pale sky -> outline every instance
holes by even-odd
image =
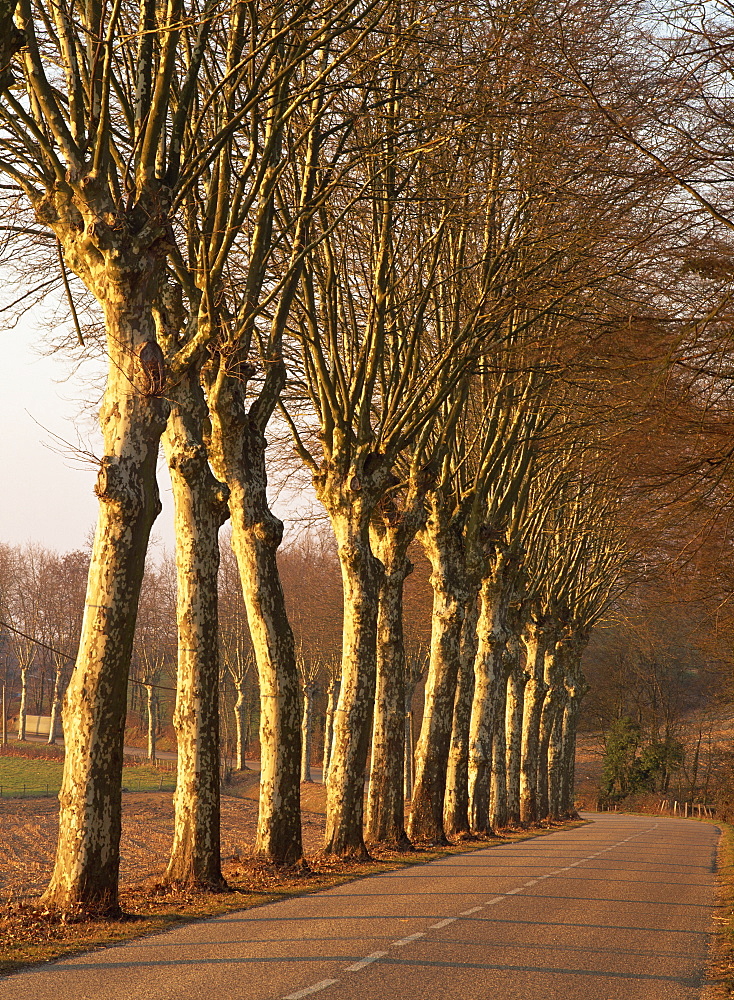
[[[0,467],[5,471],[0,480],[0,541],[14,545],[36,543],[62,552],[85,547],[96,524],[97,503],[93,490],[97,470],[91,461],[73,456],[76,445],[99,456],[102,443],[91,408],[100,391],[93,385],[104,373],[104,364],[100,359],[85,363],[76,371],[69,355],[42,356],[45,311],[35,307],[27,311],[18,326],[11,330],[0,328],[2,375],[0,382]],[[168,472],[161,457],[157,476],[164,509],[153,526],[150,555],[155,558],[174,549],[173,508]],[[275,511],[286,523],[286,534],[297,529],[293,519],[298,511],[305,517],[319,507],[306,477],[272,503]]]
[[[30,309],[14,330],[0,329],[2,376],[0,381],[0,466],[4,472],[0,489],[0,541],[12,544],[37,543],[61,552],[84,547],[96,522],[97,502],[93,492],[96,473],[92,463],[73,458],[73,447],[80,443],[99,456],[101,440],[92,417],[85,409],[84,400],[94,401],[95,391],[87,382],[99,368],[99,363],[89,363],[77,372],[69,372],[69,358],[44,357],[39,354],[39,331],[44,316],[36,309]],[[172,507],[167,472],[162,467],[159,471],[159,483],[164,509],[154,525],[153,536],[157,549],[173,548]],[[54,439],[54,434],[70,444],[69,449]]]

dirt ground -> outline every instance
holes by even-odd
[[[0,800],[0,900],[17,902],[40,894],[46,886],[52,870],[58,827],[58,801],[54,798]],[[123,797],[123,829],[121,847],[121,887],[139,885],[164,872],[172,840],[173,824],[173,808],[171,792],[125,793]],[[257,816],[257,801],[223,795],[221,809],[221,848],[224,862],[247,856],[254,846]],[[318,813],[304,812],[302,819],[305,854],[310,857],[319,852],[323,843],[324,817]],[[313,792],[317,793],[321,786],[315,786]]]

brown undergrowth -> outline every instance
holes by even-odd
[[[551,832],[577,823],[553,824],[530,831],[510,831],[486,841],[462,841],[447,847],[421,847],[409,852],[371,848],[372,860],[363,862],[345,861],[323,855],[323,785],[304,786],[303,830],[308,870],[278,871],[253,858],[257,808],[254,773],[243,777],[222,801],[222,842],[223,870],[231,891],[214,894],[183,889],[163,889],[160,884],[173,827],[171,796],[165,793],[130,794],[123,796],[123,827],[120,900],[125,916],[121,919],[84,919],[49,913],[38,902],[51,871],[57,831],[57,804],[50,799],[0,801],[0,974],[139,936],[160,932],[177,924],[262,905],[280,899],[315,892],[353,880],[459,853]]]

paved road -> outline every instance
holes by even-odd
[[[664,818],[595,814],[588,826],[502,847],[446,858],[434,863],[377,876],[317,894],[215,919],[0,980],[0,998],[14,1000],[302,1000],[486,1000],[677,1000],[699,998],[711,920],[716,832],[710,825]]]

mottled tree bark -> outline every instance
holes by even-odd
[[[559,713],[562,709],[562,698],[564,698],[562,656],[558,642],[551,638],[546,647],[544,662],[544,683],[546,690],[540,718],[537,760],[537,806],[538,818],[542,820],[550,816],[549,759],[550,744]]]
[[[151,304],[160,262],[137,249],[131,271],[125,271],[118,255],[113,268],[101,264],[90,283],[104,308],[110,361],[107,388],[99,416],[105,448],[95,489],[101,505],[92,553],[83,622],[76,664],[64,699],[63,718],[66,754],[60,800],[59,834],[54,870],[43,900],[50,908],[118,913],[119,842],[121,827],[121,783],[128,675],[138,602],[150,530],[160,508],[155,472],[160,438],[168,408],[139,360],[142,350],[156,348]],[[89,268],[97,265],[94,256],[78,269],[89,277]]]
[[[300,809],[300,762],[301,750],[299,681],[293,636],[286,612],[285,601],[277,565],[277,550],[282,539],[283,525],[270,511],[267,500],[266,443],[260,417],[244,409],[244,385],[221,369],[209,385],[208,395],[211,423],[209,454],[216,473],[228,486],[233,548],[237,560],[260,684],[260,733],[261,763],[259,809],[256,854],[278,865],[295,864],[303,856]],[[276,371],[275,361],[268,374]]]
[[[453,707],[461,654],[461,637],[464,614],[468,598],[463,539],[457,527],[452,525],[435,503],[420,538],[432,568],[433,606],[430,660],[425,692],[425,704],[421,730],[416,749],[415,783],[408,834],[411,840],[435,843],[447,843],[443,822],[446,776],[453,715]]]
[[[508,633],[500,675],[496,690],[496,702],[494,712],[490,796],[490,827],[495,832],[506,827],[510,820],[507,780],[507,736],[506,725],[509,681],[520,660],[519,641],[516,636]]]
[[[483,581],[481,589],[481,607],[477,629],[478,647],[475,663],[475,682],[469,736],[469,819],[472,833],[485,835],[491,832],[490,815],[490,793],[493,745],[496,733],[496,717],[500,703],[504,712],[504,697],[501,691],[504,678],[505,646],[508,635],[505,622],[507,596],[506,573],[506,553],[497,551],[490,558],[490,571]]]
[[[327,700],[324,737],[322,781],[326,785],[329,770],[333,745],[335,712],[339,694],[340,684],[340,679],[337,675],[330,678],[327,690]]]
[[[372,734],[372,750],[365,830],[366,842],[384,844],[403,849],[411,846],[405,831],[404,793],[404,736],[405,654],[403,630],[403,584],[412,567],[406,556],[407,542],[395,537],[389,528],[383,531],[372,530],[372,546],[381,563],[377,633],[377,657],[375,701]]]
[[[211,474],[202,435],[206,407],[197,372],[179,373],[170,391],[173,402],[163,442],[170,471],[175,509],[178,649],[177,692],[173,721],[177,736],[178,754],[177,784],[174,799],[174,837],[165,882],[216,890],[226,886],[221,871],[220,842],[220,791],[218,609],[219,530],[227,515],[228,489]]]
[[[519,639],[514,636],[509,640],[518,644],[517,660],[508,679],[506,717],[507,791],[508,824],[517,826],[520,822],[520,780],[524,698],[525,687],[529,676],[520,664]]]
[[[461,657],[454,701],[452,730],[448,761],[444,811],[444,824],[446,833],[450,836],[461,836],[470,833],[469,814],[468,759],[469,749],[469,730],[474,689],[474,663],[477,651],[477,624],[479,616],[478,595],[474,591],[468,600],[462,627]]]
[[[375,691],[378,600],[380,577],[379,564],[371,550],[369,538],[369,517],[373,504],[358,494],[350,496],[350,489],[331,484],[318,492],[329,513],[335,535],[342,577],[344,609],[341,684],[334,731],[334,742],[327,783],[327,810],[325,840],[325,853],[346,857],[369,858],[363,835],[364,785]]]
[[[12,58],[26,43],[25,35],[16,26],[13,20],[18,0],[0,0],[0,94],[9,88],[13,82],[14,78],[10,66]]]
[[[544,665],[546,636],[540,620],[534,616],[527,622],[521,638],[526,648],[527,665],[526,670],[528,677],[524,693],[520,778],[520,817],[523,824],[537,823],[538,817],[537,786],[538,766],[538,752],[540,721],[545,696]]]

